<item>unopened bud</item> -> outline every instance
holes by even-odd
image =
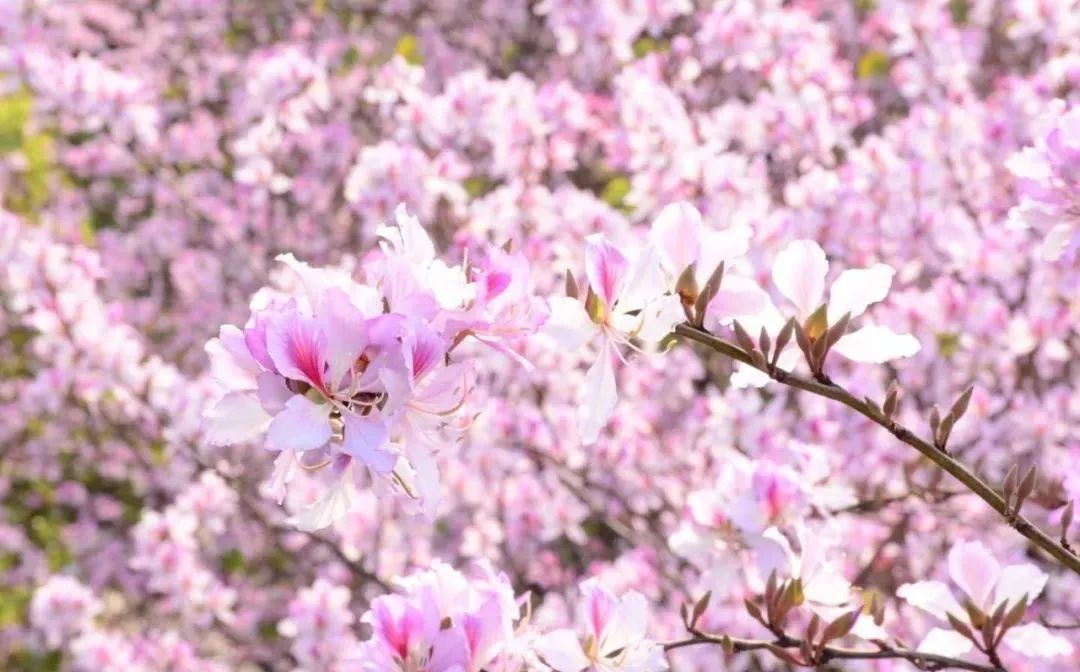
[[[1018,466],[1015,464],[1010,467],[1003,482],[1003,492],[1006,509],[1009,509],[1016,491],[1018,476]]]
[[[737,320],[732,324],[738,346],[748,353],[754,352],[756,350],[754,342],[752,338],[742,325]]]
[[[763,355],[768,359],[771,349],[771,340],[766,329],[762,326],[759,333],[758,345]]]
[[[973,394],[974,386],[969,386],[954,403],[951,408],[950,411],[955,418],[957,420],[961,419],[966,412]]]
[[[1063,546],[1068,546],[1068,532],[1073,520],[1074,506],[1073,500],[1070,500],[1063,512],[1061,518],[1061,542]]]
[[[1021,480],[1017,490],[1017,502],[1015,507],[1015,511],[1018,515],[1023,504],[1032,493],[1037,485],[1037,467],[1032,465]]]
[[[882,411],[885,417],[890,420],[894,417],[898,406],[898,402],[899,388],[894,380],[888,387],[885,400],[882,407]]]
[[[772,359],[772,365],[776,366],[782,351],[786,348],[794,334],[795,328],[797,323],[795,319],[791,317],[781,329],[777,337]]]
[[[941,420],[940,408],[935,404],[930,413],[929,419],[929,423],[933,437],[934,437],[935,443],[937,443],[938,436]]]

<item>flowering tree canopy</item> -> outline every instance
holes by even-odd
[[[793,669],[1066,672],[1080,668],[1080,540],[1072,518],[1080,482],[1080,6],[1075,0],[644,1],[424,0],[0,0],[0,669],[85,672],[636,672]]]

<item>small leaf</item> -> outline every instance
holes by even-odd
[[[823,643],[842,638],[847,635],[855,625],[861,613],[861,608],[860,608],[842,615],[828,624],[823,633],[822,638]]]
[[[1019,624],[1025,615],[1029,606],[1027,595],[1024,595],[1004,616],[1001,623],[1002,632],[1006,631]]]
[[[576,299],[580,297],[580,290],[572,271],[567,270],[566,281],[566,296]]]
[[[970,640],[974,641],[974,635],[969,626],[960,619],[950,612],[946,612],[947,618],[952,628],[957,632]]]

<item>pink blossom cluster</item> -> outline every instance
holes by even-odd
[[[371,260],[368,284],[357,283],[345,272],[311,268],[288,254],[280,258],[292,271],[298,286],[295,294],[258,294],[252,304],[253,315],[243,329],[227,326],[207,347],[215,377],[227,391],[208,411],[208,441],[219,444],[241,443],[265,433],[265,449],[278,453],[272,480],[282,495],[294,471],[327,469],[331,474],[326,494],[296,517],[298,527],[315,530],[330,525],[352,509],[356,484],[370,476],[378,486],[399,491],[419,501],[430,516],[439,499],[438,469],[434,456],[441,430],[458,422],[474,376],[467,361],[454,361],[454,350],[468,337],[520,358],[511,347],[515,340],[536,330],[546,318],[546,306],[532,295],[529,270],[523,256],[493,248],[469,266],[449,266],[436,257],[433,242],[417,220],[400,207],[396,212],[396,227],[381,229],[383,257]]]

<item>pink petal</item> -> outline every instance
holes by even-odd
[[[368,336],[367,323],[362,312],[352,304],[342,289],[332,288],[324,294],[318,317],[318,330],[324,335],[325,343],[324,355],[328,368],[327,381],[331,390],[336,389],[342,385],[342,379],[351,369],[360,355],[368,344]]]
[[[271,450],[293,450],[299,452],[321,448],[330,440],[332,433],[329,418],[331,408],[330,404],[318,404],[302,395],[294,395],[286,404],[284,409],[274,417],[269,426],[266,443],[266,447]]]
[[[589,579],[582,583],[580,587],[582,598],[580,607],[583,619],[589,626],[592,634],[598,638],[604,635],[609,623],[616,611],[617,602],[614,596],[595,579]]]
[[[623,254],[600,234],[594,234],[587,237],[585,254],[586,268],[586,275],[592,289],[605,305],[610,308],[618,298],[626,277],[629,266],[629,261]]]
[[[392,470],[398,458],[397,453],[388,447],[389,428],[384,420],[345,413],[343,417],[345,427],[344,432],[343,447],[346,453],[358,459],[377,473],[386,473]]]
[[[958,542],[949,553],[948,564],[951,578],[971,599],[980,608],[988,608],[991,593],[1001,577],[1001,568],[989,550],[980,541]]]
[[[286,378],[307,382],[325,393],[327,389],[324,379],[325,375],[327,340],[325,335],[316,325],[314,321],[292,310],[276,317],[268,326],[267,335],[268,352],[277,370]]]
[[[658,250],[661,260],[669,274],[676,278],[688,267],[697,261],[703,232],[702,217],[698,210],[688,202],[677,202],[665,206],[653,222],[649,236],[650,243]]]
[[[825,281],[829,266],[824,252],[818,244],[809,240],[798,240],[792,242],[777,255],[773,265],[773,279],[779,291],[795,305],[799,317],[805,318],[820,306],[823,300],[825,288]]]

